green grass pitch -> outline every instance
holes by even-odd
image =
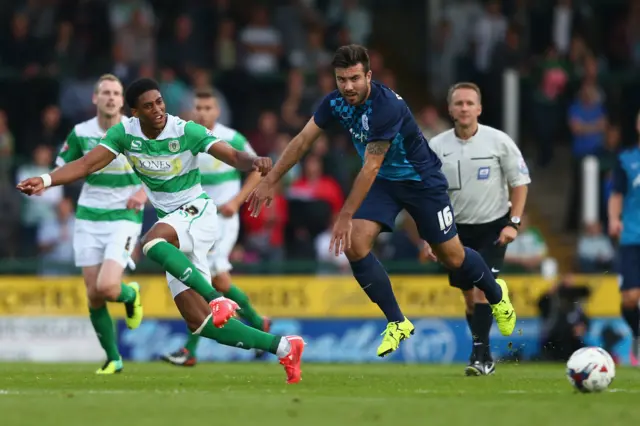
[[[601,394],[577,394],[570,387],[561,364],[547,365],[523,364],[499,365],[496,376],[466,378],[461,365],[399,365],[393,364],[343,365],[303,364],[303,381],[297,385],[285,385],[282,368],[276,364],[201,364],[194,368],[180,368],[158,363],[126,363],[123,374],[106,377],[95,376],[93,372],[99,365],[0,363],[0,424],[4,426],[79,426],[126,425],[131,426],[194,425],[329,426],[392,425],[396,426],[479,425],[539,426],[558,425],[632,425],[640,422],[640,369],[620,368],[610,390]]]

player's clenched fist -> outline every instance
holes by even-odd
[[[262,176],[264,176],[269,173],[272,167],[272,162],[271,158],[265,157],[256,157],[253,163],[253,169],[254,171],[258,171],[260,172]]]
[[[19,190],[25,194],[30,196],[33,195],[38,195],[46,189],[43,178],[41,177],[32,177],[34,178],[29,178],[18,183],[17,188]]]

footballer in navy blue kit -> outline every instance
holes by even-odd
[[[618,257],[618,266],[619,280],[622,303],[621,309],[622,315],[632,331],[633,341],[630,358],[633,365],[638,365],[638,361],[640,325],[640,311],[639,307],[640,299],[640,145],[619,153],[617,164],[614,170],[614,188],[608,202],[609,222],[609,232],[612,237],[619,238]],[[639,114],[637,127],[640,133],[640,116]]]
[[[264,202],[270,203],[274,186],[290,168],[296,164],[330,123],[337,122],[349,133],[356,149],[363,161],[363,165],[335,222],[329,249],[338,255],[344,252],[349,260],[355,278],[372,302],[376,303],[387,318],[388,324],[377,352],[378,356],[386,356],[397,349],[401,341],[409,338],[415,328],[403,314],[394,295],[390,280],[384,268],[370,250],[380,231],[392,231],[397,214],[404,209],[412,216],[417,225],[420,237],[429,243],[436,257],[453,273],[484,291],[502,335],[510,335],[515,327],[516,315],[508,296],[508,290],[504,282],[497,282],[479,254],[471,249],[463,247],[457,235],[452,208],[447,192],[448,184],[441,170],[441,162],[429,147],[405,101],[391,89],[371,80],[372,74],[366,47],[348,44],[337,49],[332,62],[338,89],[327,95],[302,131],[291,141],[270,173],[262,180],[249,198],[251,214],[258,215]]]

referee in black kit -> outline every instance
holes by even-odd
[[[518,147],[508,135],[501,131],[478,123],[478,118],[482,111],[480,90],[476,84],[463,82],[450,87],[447,99],[449,112],[455,124],[455,128],[444,132],[431,139],[430,146],[443,162],[442,169],[449,183],[449,193],[454,210],[456,226],[462,243],[480,253],[496,278],[503,264],[507,245],[517,237],[520,220],[524,210],[530,178],[527,166]],[[469,376],[489,375],[495,372],[495,365],[491,355],[489,336],[493,320],[491,307],[484,295],[470,282],[457,282],[449,275],[450,285],[461,289],[464,295],[467,319],[473,338],[473,348],[469,364],[465,369],[465,374]],[[429,246],[425,246],[425,255],[432,256]]]

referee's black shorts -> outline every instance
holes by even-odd
[[[481,224],[456,224],[459,237],[463,245],[478,251],[496,278],[503,266],[507,245],[500,245],[496,243],[502,230],[509,222],[510,211],[506,215],[492,222]],[[472,283],[466,283],[456,282],[450,272],[449,277],[449,282],[451,286],[465,290],[470,290],[474,287]]]

